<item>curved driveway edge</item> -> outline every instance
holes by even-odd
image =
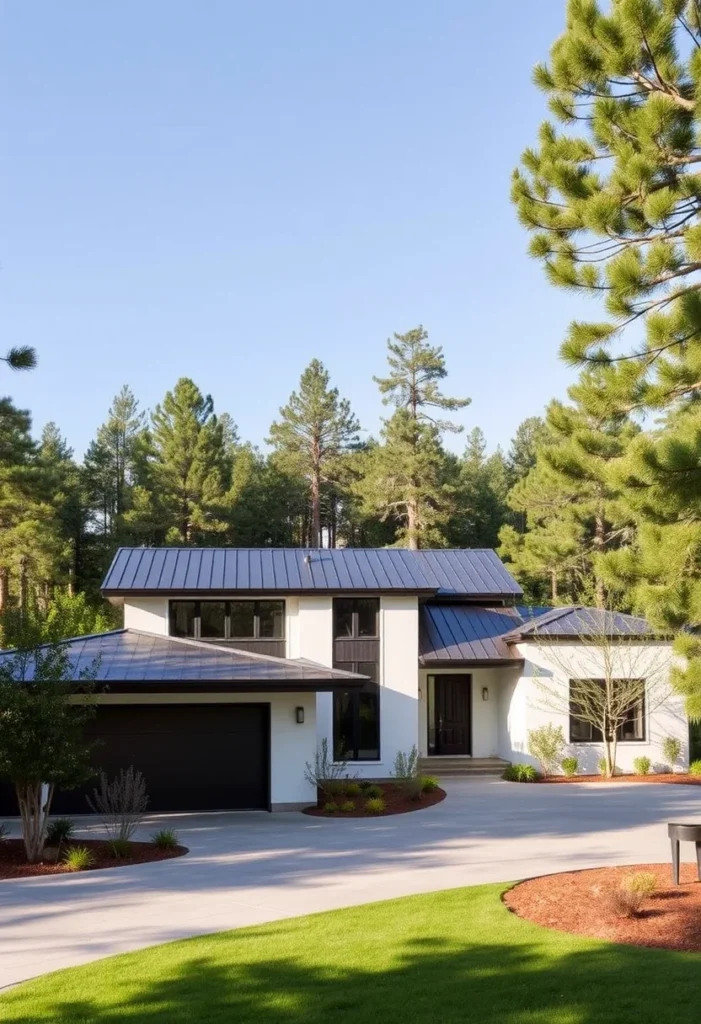
[[[685,786],[606,785],[546,786],[515,785],[492,779],[446,781],[447,800],[419,812],[378,819],[323,819],[292,813],[270,815],[260,812],[151,817],[141,830],[143,839],[164,822],[175,828],[190,854],[174,860],[101,871],[0,882],[0,988],[49,971],[180,938],[417,893],[602,865],[670,860],[665,822],[701,819],[701,789]],[[86,823],[85,836],[95,828]]]

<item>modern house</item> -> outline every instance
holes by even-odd
[[[657,638],[642,619],[578,608],[561,608],[540,612],[520,607],[521,589],[492,550],[314,549],[231,549],[125,548],[118,551],[103,583],[103,596],[124,608],[124,629],[65,642],[76,671],[96,662],[99,706],[92,726],[96,762],[109,773],[132,764],[144,772],[153,810],[236,809],[240,808],[293,809],[309,803],[316,796],[303,774],[322,738],[359,778],[388,778],[397,752],[416,747],[432,772],[462,764],[501,769],[504,761],[527,760],[527,731],[549,721],[560,724],[583,770],[594,770],[602,748],[595,729],[578,719],[575,707],[548,706],[547,688],[566,694],[570,679],[603,676],[601,635],[626,636],[615,672],[650,678],[650,690],[631,709],[619,734],[619,766],[626,771],[641,753],[660,763],[664,737],[678,736],[687,759],[688,726],[681,699],[666,690],[672,657],[670,641]],[[73,813],[86,810],[83,792],[57,794],[54,810]]]

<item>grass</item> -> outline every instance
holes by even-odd
[[[510,915],[498,898],[505,887],[492,885],[418,896],[173,943],[52,974],[8,992],[0,1001],[0,1021],[7,1024],[158,1024],[269,1022],[273,1024],[364,1024],[376,1020],[386,1024],[679,1024],[698,1020],[699,955],[613,945],[541,929]]]

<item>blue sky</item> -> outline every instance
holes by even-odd
[[[552,290],[526,252],[527,239],[509,202],[509,177],[522,149],[533,141],[546,108],[529,75],[564,25],[564,0],[494,5],[466,0],[356,0],[355,4],[293,0],[191,0],[16,2],[2,4],[2,233],[0,237],[0,309],[5,347],[29,343],[39,350],[39,370],[20,376],[1,369],[0,388],[34,413],[36,429],[54,418],[78,453],[90,442],[119,386],[128,382],[146,408],[154,405],[179,376],[189,376],[237,421],[242,437],[259,443],[311,357],[320,357],[368,431],[377,431],[382,408],[372,375],[385,373],[385,338],[422,322],[446,352],[450,393],[474,399],[460,420],[483,429],[491,446],[506,445],[519,422],[565,391],[573,373],[558,362],[557,351],[567,322],[583,310],[570,295]]]

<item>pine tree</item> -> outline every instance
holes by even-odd
[[[446,397],[441,391],[440,382],[448,375],[442,348],[429,345],[427,332],[420,326],[402,335],[395,333],[394,340],[388,339],[390,374],[384,378],[375,377],[385,404],[395,406],[396,411],[383,425],[380,445],[372,449],[365,463],[365,474],[358,487],[367,512],[378,514],[383,521],[394,520],[398,526],[400,542],[413,549],[428,545],[445,545],[445,533],[453,509],[455,492],[450,480],[449,466],[441,442],[443,431],[460,432],[463,428],[451,421],[436,418],[434,410],[456,411],[468,405],[471,399]]]
[[[145,470],[146,482],[134,488],[132,508],[124,517],[129,528],[166,541],[185,545],[216,542],[227,529],[227,494],[231,485],[231,421],[224,421],[229,435],[225,438],[222,424],[215,415],[211,396],[202,394],[192,380],[180,377],[175,387],[152,412],[150,433],[151,453]]]
[[[476,426],[467,436],[465,451],[462,458],[456,461],[456,511],[452,518],[448,532],[448,540],[451,546],[495,548],[499,540],[499,530],[508,515],[506,500],[509,487],[509,467],[500,448],[490,456],[486,456],[486,440],[481,429]]]
[[[300,378],[299,392],[293,392],[286,406],[280,409],[280,418],[271,425],[268,443],[273,446],[276,462],[282,468],[307,480],[309,489],[311,513],[310,546],[317,547],[321,545],[321,522],[322,488],[337,479],[341,457],[358,443],[359,425],[347,399],[340,399],[338,389],[329,387],[329,373],[318,359],[313,359]]]
[[[5,362],[12,370],[30,370],[35,368],[37,364],[37,358],[35,349],[29,346],[12,347],[4,357],[0,357],[0,361]]]
[[[38,452],[38,464],[43,472],[46,495],[54,506],[63,542],[59,571],[61,579],[66,581],[71,592],[84,585],[86,581],[83,576],[84,560],[83,542],[90,518],[89,502],[82,471],[73,458],[73,452],[55,423],[49,421],[43,429]],[[48,591],[40,596],[45,606],[50,596]]]
[[[535,466],[538,445],[544,441],[547,431],[546,425],[541,416],[531,416],[520,423],[511,442],[507,457],[507,463],[511,486],[524,477]]]

